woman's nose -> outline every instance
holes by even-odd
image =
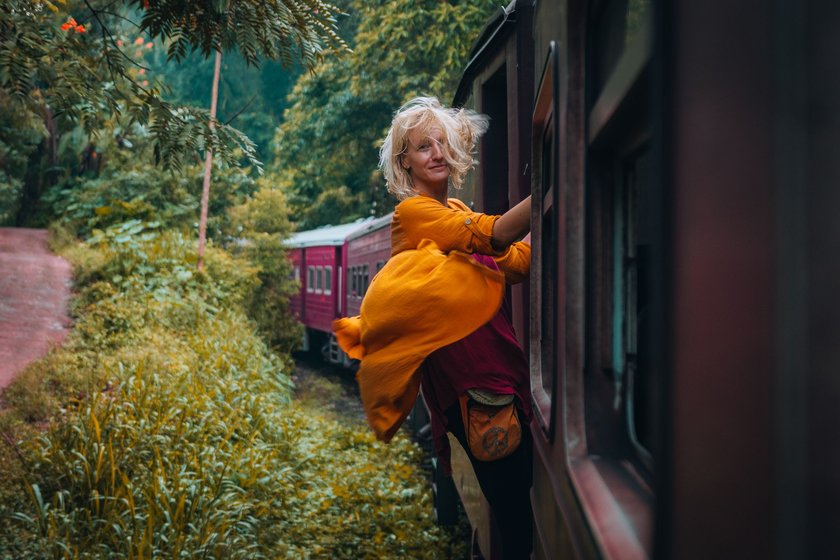
[[[431,154],[433,159],[441,159],[443,156],[440,144],[436,143],[438,142],[433,142],[432,145],[432,150]]]

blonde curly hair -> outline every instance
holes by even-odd
[[[450,171],[450,182],[455,189],[460,188],[465,175],[476,163],[473,157],[479,137],[488,129],[489,118],[469,110],[443,107],[436,97],[416,97],[405,104],[396,112],[387,135],[381,147],[379,165],[386,181],[387,190],[399,200],[403,200],[417,194],[413,186],[411,175],[401,164],[401,160],[408,147],[408,137],[415,130],[424,135],[430,134],[433,129],[439,129],[443,134],[442,151]]]

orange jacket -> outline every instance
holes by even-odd
[[[404,201],[396,207],[392,223],[392,257],[373,279],[363,301],[359,317],[337,319],[333,325],[340,346],[352,358],[361,360],[357,378],[368,422],[378,438],[389,442],[410,411],[419,391],[420,379],[419,366],[429,354],[466,336],[491,319],[497,312],[504,293],[505,277],[510,281],[520,281],[527,277],[530,263],[530,245],[521,242],[515,243],[501,254],[495,254],[490,244],[493,225],[498,217],[472,212],[459,200],[450,198],[446,207],[430,197],[419,195]],[[474,252],[493,255],[503,274],[481,265],[468,256]]]

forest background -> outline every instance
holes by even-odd
[[[382,447],[363,426],[347,426],[294,404],[291,354],[300,339],[300,328],[288,311],[288,298],[296,289],[281,242],[294,230],[386,213],[393,205],[376,170],[377,146],[399,104],[420,93],[451,100],[473,40],[497,5],[491,1],[387,0],[272,0],[0,0],[0,225],[51,228],[53,247],[74,266],[73,328],[65,344],[26,370],[0,398],[0,467],[0,557],[138,558],[143,557],[274,558],[455,557],[457,546],[433,524],[427,488],[417,480],[416,449],[406,438]],[[203,183],[210,176],[206,268],[197,267]],[[210,110],[215,59],[221,61],[217,116]]]

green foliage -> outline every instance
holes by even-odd
[[[3,109],[12,103],[6,91],[0,88],[0,225],[12,224],[18,210],[26,168],[29,157],[36,149],[47,133],[44,126],[43,120],[28,112],[20,112]]]
[[[189,165],[197,154],[209,149],[227,166],[237,167],[246,161],[259,172],[262,168],[252,139],[222,120],[213,123],[205,107],[209,99],[209,81],[202,84],[208,92],[197,105],[179,105],[164,99],[164,81],[152,76],[146,60],[153,55],[155,42],[164,43],[170,57],[182,61],[188,50],[197,49],[205,58],[218,49],[240,53],[247,64],[256,64],[261,60],[278,61],[290,68],[295,62],[309,69],[330,54],[347,48],[336,32],[336,8],[319,0],[254,0],[208,3],[203,1],[175,2],[132,0],[78,0],[60,1],[0,0],[0,201],[4,210],[0,219],[9,223],[18,206],[24,206],[17,222],[32,221],[28,208],[63,174],[56,155],[61,136],[77,127],[94,142],[105,130],[113,130],[115,120],[124,130],[139,126],[150,134],[155,163],[177,170]],[[249,129],[260,131],[260,141],[267,141],[266,127],[271,119],[254,112],[242,118]],[[15,118],[22,138],[9,134],[3,122]],[[28,156],[33,160],[23,165],[19,158]]]
[[[222,60],[217,111],[218,121],[236,127],[254,141],[260,161],[270,160],[272,155],[269,145],[286,106],[286,96],[304,68],[298,65],[284,69],[279,61],[263,60],[259,66],[249,65],[243,56],[237,52],[225,53]],[[207,106],[210,101],[209,85],[213,77],[214,61],[203,57],[200,52],[188,53],[180,64],[168,59],[163,49],[152,49],[147,57],[150,74],[158,78],[168,90],[167,99],[174,103],[193,106]]]
[[[174,174],[149,163],[141,146],[128,150],[112,146],[103,152],[102,158],[111,161],[110,165],[98,175],[73,176],[61,182],[43,196],[43,202],[48,208],[48,216],[56,216],[61,224],[82,238],[89,236],[94,229],[102,229],[133,219],[148,222],[157,221],[163,229],[176,228],[184,231],[193,230],[198,221],[202,176],[202,170],[198,164],[187,167],[179,174]],[[254,193],[258,187],[257,180],[246,170],[217,163],[215,170],[214,195],[211,199],[208,232],[210,237],[222,243],[231,228],[227,211]]]
[[[119,362],[103,366],[103,374],[115,380],[109,388],[80,401],[76,413],[30,444],[33,484],[29,486],[35,507],[34,515],[24,514],[18,517],[35,529],[41,549],[56,555],[66,549],[85,558],[105,553],[112,557],[170,556],[230,558],[255,558],[255,518],[272,498],[269,492],[293,485],[294,474],[283,468],[290,458],[288,438],[276,418],[288,397],[289,382],[255,339],[241,334],[249,329],[242,319],[224,312],[216,316],[199,316],[195,330],[176,338],[172,333],[155,333],[121,353]]]
[[[61,223],[80,237],[88,237],[94,229],[103,229],[127,220],[156,221],[170,227],[189,228],[198,218],[198,199],[201,186],[200,171],[192,167],[183,174],[175,175],[148,164],[142,164],[131,167],[112,167],[98,177],[70,177],[47,193],[42,200],[50,206],[50,214],[58,216]]]
[[[378,442],[367,427],[347,421],[340,422],[312,409],[297,410],[288,417],[287,432],[297,434],[296,447],[309,450],[309,459],[298,466],[299,485],[287,496],[269,535],[275,546],[274,552],[278,558],[369,559],[399,559],[436,560],[442,558],[464,558],[464,543],[452,543],[450,537],[433,521],[431,489],[420,470],[421,450],[401,433],[388,445]]]
[[[475,2],[441,2],[437,0],[354,0],[351,8],[358,23],[353,40],[354,52],[348,57],[326,60],[317,66],[314,73],[302,75],[289,97],[290,104],[275,137],[275,164],[268,170],[276,183],[286,189],[301,229],[329,223],[341,223],[360,216],[387,213],[393,206],[377,173],[378,146],[385,134],[394,111],[409,98],[422,94],[437,95],[444,103],[452,98],[471,45],[487,18],[499,4],[490,0]]]
[[[188,52],[197,49],[207,58],[217,50],[238,49],[250,64],[258,64],[261,58],[276,59],[290,67],[297,59],[310,68],[321,60],[324,44],[340,50],[346,46],[335,30],[337,11],[333,5],[319,0],[256,0],[232,2],[207,2],[202,0],[159,1],[131,0],[131,4],[145,8],[141,27],[156,37],[160,36],[168,42],[168,53],[170,57],[180,61]]]
[[[299,284],[293,280],[292,267],[282,242],[290,235],[291,227],[288,217],[288,204],[280,191],[263,186],[253,198],[238,206],[231,209],[232,222],[244,243],[235,246],[234,251],[258,267],[259,284],[251,293],[246,306],[250,317],[255,320],[262,335],[275,350],[285,354],[298,348],[302,339],[302,327],[289,310],[289,298],[299,290]]]
[[[290,405],[289,363],[269,350],[241,310],[257,279],[257,271],[220,250],[208,250],[206,271],[197,274],[192,266],[192,240],[178,232],[159,230],[154,224],[132,221],[95,231],[89,242],[64,253],[75,262],[79,287],[73,310],[75,325],[66,344],[35,365],[4,394],[7,410],[0,424],[7,441],[0,460],[13,463],[0,487],[0,557],[33,558],[375,558],[427,558],[456,557],[448,536],[434,525],[428,485],[418,466],[418,448],[400,436],[390,447],[375,441],[366,426],[337,422],[321,415],[316,405]],[[278,193],[265,190],[234,211],[234,222],[258,238],[289,226],[272,212],[284,204]],[[50,423],[40,434],[19,423],[26,419]],[[26,407],[40,409],[42,417],[25,418]],[[20,443],[7,439],[13,431]],[[37,402],[37,390],[47,397]]]

